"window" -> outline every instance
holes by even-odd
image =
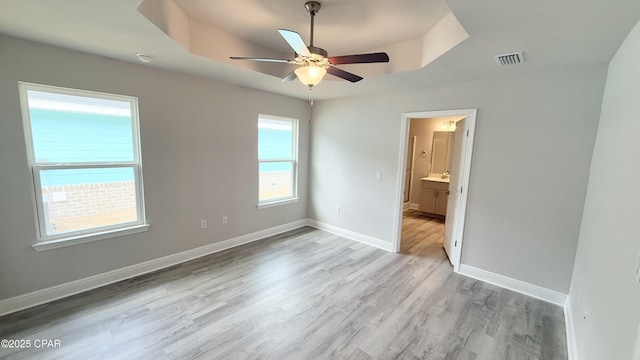
[[[288,118],[265,115],[259,115],[258,124],[258,149],[259,171],[259,207],[288,203],[297,200],[297,152],[298,120]]]
[[[39,236],[34,248],[41,249],[63,246],[146,230],[143,201],[137,105],[137,99],[133,97],[100,93],[25,83],[19,84],[29,164],[31,168],[36,198],[36,216]]]

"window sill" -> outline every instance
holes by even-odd
[[[272,207],[289,204],[297,202],[300,199],[296,197],[297,198],[291,198],[279,200],[274,201],[265,203],[258,204],[258,209],[260,209]]]
[[[85,243],[128,235],[147,231],[151,225],[147,224],[142,224],[120,229],[112,230],[96,233],[51,240],[39,242],[31,246],[38,252]]]

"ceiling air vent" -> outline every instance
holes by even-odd
[[[522,51],[511,53],[500,55],[495,56],[495,58],[498,64],[502,66],[522,63],[526,62],[525,61]]]

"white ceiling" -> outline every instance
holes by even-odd
[[[320,0],[321,8],[315,19],[315,38],[314,45],[328,50],[331,55],[341,55],[364,52],[380,47],[424,35],[450,11],[444,0]],[[310,29],[310,18],[304,6],[305,1],[277,0],[264,1],[256,0],[218,0],[213,7],[210,0],[176,0],[175,3],[190,17],[204,23],[211,24],[225,31],[243,38],[252,40],[273,49],[286,53],[292,51],[276,32],[276,28],[285,28],[299,32],[308,42]]]
[[[278,77],[240,66],[230,61],[192,55],[137,10],[140,0],[0,0],[0,33],[43,42],[116,59],[137,62],[136,53],[152,53],[156,58],[149,66],[176,70],[217,79],[272,92],[304,98],[326,99],[373,92],[432,86],[446,83],[540,71],[548,69],[605,63],[609,61],[624,38],[640,17],[640,0],[542,0],[538,1],[504,0],[319,0],[323,5],[316,19],[315,45],[325,48],[333,55],[363,52],[384,47],[428,33],[442,17],[451,11],[469,35],[467,39],[425,67],[414,70],[371,76],[358,83],[342,81],[324,81],[310,92],[299,82],[281,83]],[[200,23],[234,37],[244,38],[280,53],[290,51],[276,31],[278,27],[297,31],[308,41],[309,19],[304,8],[304,0],[175,0],[175,4],[189,17]],[[501,67],[492,59],[494,55],[523,49],[527,60],[525,64]],[[373,65],[352,65],[348,70],[357,73]],[[228,56],[262,55],[229,53]],[[391,63],[404,60],[391,57]]]

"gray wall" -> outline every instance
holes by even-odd
[[[600,121],[593,156],[584,211],[569,298],[573,316],[579,358],[584,360],[613,359],[630,359],[640,319],[640,285],[634,276],[634,270],[639,260],[640,246],[637,224],[640,217],[640,189],[637,184],[640,177],[640,142],[638,138],[640,129],[640,23],[638,23],[623,44],[609,65]]]
[[[0,300],[205,245],[307,217],[307,200],[308,144],[307,105],[304,101],[187,75],[104,58],[31,42],[0,36],[0,191]],[[151,225],[149,232],[41,252],[37,252],[30,246],[36,236],[33,212],[33,193],[27,161],[18,95],[18,81],[23,81],[135,96],[139,98],[142,151],[147,217]],[[300,119],[300,201],[296,204],[257,210],[257,118],[258,112]],[[208,219],[208,229],[200,231],[200,218]],[[221,225],[221,215],[229,215],[229,224]]]
[[[462,263],[564,293],[568,292],[583,206],[589,168],[602,98],[606,69],[605,65],[586,68],[562,69],[555,71],[448,85],[432,89],[386,93],[316,102],[312,126],[309,216],[316,220],[387,241],[393,238],[395,191],[401,184],[395,175],[403,162],[398,159],[402,112],[471,108],[479,108],[462,259]],[[383,180],[375,180],[378,169],[383,172]],[[341,205],[342,214],[335,214],[333,208]]]

